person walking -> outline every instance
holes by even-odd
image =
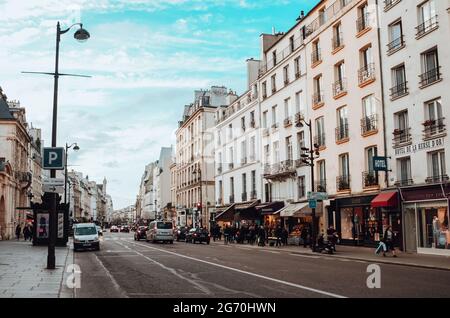
[[[21,226],[22,225],[18,224],[15,231],[16,237],[18,241],[20,239],[21,231],[22,231]]]
[[[277,226],[275,230],[276,242],[276,247],[281,247],[282,235],[282,231],[281,226]]]
[[[397,257],[395,249],[395,234],[392,230],[392,227],[390,226],[389,225],[384,234],[383,240],[386,245],[387,249],[387,252],[391,251],[393,256],[393,257]],[[386,257],[386,251],[383,251],[383,256]]]
[[[287,246],[288,244],[289,233],[287,229],[284,227],[283,226],[282,235],[282,242],[283,246]]]
[[[262,225],[259,229],[258,234],[258,246],[264,247],[265,246],[266,236],[266,232],[263,226]]]
[[[28,241],[28,240],[31,235],[29,226],[28,224],[26,225],[25,226],[23,230],[24,240],[27,241]]]
[[[308,230],[306,226],[303,226],[301,232],[301,238],[303,242],[303,247],[306,248],[308,247],[308,234],[309,236]]]

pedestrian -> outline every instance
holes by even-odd
[[[266,235],[266,231],[262,225],[259,229],[258,234],[258,246],[260,246],[264,247],[265,245]]]
[[[276,247],[281,247],[282,235],[282,231],[281,226],[277,226],[275,230],[276,243]]]
[[[34,236],[34,225],[32,224],[30,224],[30,241],[32,241]]]
[[[31,235],[30,229],[28,224],[24,227],[23,231],[24,239],[25,241],[29,241],[28,240]]]
[[[18,224],[15,231],[16,237],[18,241],[20,238],[21,233],[22,229],[21,231],[21,226],[22,225]]]
[[[289,233],[287,229],[284,227],[283,226],[282,235],[282,242],[283,246],[287,246],[288,244]]]
[[[301,232],[301,238],[303,242],[303,247],[306,248],[307,248],[308,244],[308,234],[309,236],[308,230],[306,226],[303,226]]]
[[[385,232],[383,238],[385,245],[386,243],[387,252],[392,251],[392,253],[393,257],[397,257],[395,249],[395,234],[392,230],[392,227],[390,226],[389,225]],[[383,251],[383,256],[386,257],[386,251]]]

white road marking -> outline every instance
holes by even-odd
[[[305,255],[290,253],[291,257],[292,256],[302,257],[305,258],[320,259],[322,257],[317,256],[313,256]]]
[[[100,260],[97,256],[96,254],[93,254],[98,262],[105,272],[107,276],[108,276],[117,292],[121,294],[124,298],[129,298],[128,296],[122,289],[113,276]]]
[[[269,253],[276,254],[280,254],[280,252],[267,250],[258,250],[261,252]]]
[[[142,246],[151,249],[163,252],[183,258],[202,263],[221,268],[240,273],[274,282],[292,287],[293,287],[328,296],[335,298],[347,298],[347,297],[317,289],[312,288],[298,284],[293,283],[253,273],[245,271],[235,268],[207,261],[188,256],[174,252],[169,251],[149,246],[144,245],[139,243],[131,243],[133,244]]]

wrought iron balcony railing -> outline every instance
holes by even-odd
[[[350,190],[350,176],[348,175],[341,175],[343,176],[338,176],[336,179],[337,191],[343,191]]]
[[[408,94],[408,89],[407,84],[408,82],[404,81],[406,82],[400,83],[390,89],[391,93],[390,95],[392,99],[395,99]]]
[[[371,63],[367,65],[358,70],[358,75],[359,85],[364,84],[364,83],[375,79],[375,63]]]
[[[446,126],[444,122],[445,118],[441,118],[433,120],[428,120],[423,123],[424,129],[424,138],[429,138],[435,136],[435,135],[444,133],[446,130]]]
[[[396,39],[393,40],[387,45],[388,49],[388,54],[389,54],[398,49],[402,47],[405,43],[404,42],[404,38],[402,34],[401,36]]]
[[[374,171],[366,171],[362,173],[363,187],[363,188],[367,188],[377,186],[379,185],[379,182],[378,173]]]
[[[347,81],[344,77],[343,79],[341,79],[332,84],[333,96],[334,97],[335,97],[343,93],[346,93],[347,91]]]
[[[440,66],[437,66],[439,67],[430,70],[420,75],[420,86],[423,87],[434,83],[440,80],[441,79]]]
[[[366,13],[357,19],[356,23],[357,27],[357,32],[359,33],[366,29],[370,26],[370,13]]]
[[[403,143],[407,143],[412,141],[412,137],[410,133],[411,128],[406,128],[408,129],[395,129],[393,133],[394,137],[393,142],[394,140],[394,146],[397,146],[403,144]]]
[[[436,15],[430,19],[426,21],[425,21],[416,27],[417,32],[415,36],[420,37],[425,34],[439,27],[438,19],[438,16]]]
[[[343,125],[336,128],[336,141],[338,142],[346,139],[349,138],[349,129],[348,124],[343,124]]]
[[[361,119],[361,129],[362,135],[365,135],[369,133],[374,132],[378,130],[378,116],[376,115],[372,115],[368,116],[364,117],[366,118]]]

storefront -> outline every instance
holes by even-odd
[[[284,207],[285,206],[284,202],[269,202],[271,203],[266,203],[256,206],[256,209],[260,215],[261,225],[265,225],[263,226],[270,229],[275,229],[277,226],[281,224],[281,221],[280,212]]]
[[[261,202],[258,200],[248,202],[238,203],[234,205],[234,224],[236,228],[240,228],[243,226],[249,226],[255,224],[259,226],[261,223],[261,216],[259,212],[256,208]]]
[[[233,210],[234,205],[227,205],[229,206],[217,207],[215,210],[216,215],[215,220],[216,222],[222,229],[228,226],[231,226],[234,221],[234,208]]]
[[[449,208],[450,186],[442,184],[443,185],[433,185],[421,187],[400,188],[400,194],[403,202],[402,205],[404,217],[405,231],[405,245],[406,251],[425,254],[446,255],[450,257]]]
[[[329,211],[329,224],[334,226],[340,236],[342,244],[360,246],[375,247],[383,237],[384,232],[388,226],[392,226],[392,230],[397,234],[398,241],[396,243],[398,247],[402,246],[402,240],[401,214],[398,207],[397,192],[389,192],[375,195],[336,199],[334,203],[335,209]]]

